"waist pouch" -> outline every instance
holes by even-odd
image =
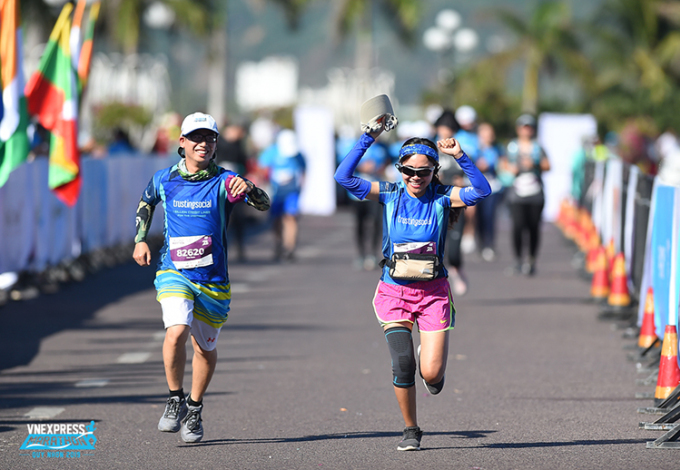
[[[435,279],[442,268],[436,255],[431,254],[409,253],[394,253],[391,259],[383,259],[380,263],[380,267],[388,266],[390,277],[396,280],[425,281],[429,281]]]

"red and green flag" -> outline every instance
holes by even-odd
[[[77,70],[81,48],[81,26],[86,4],[86,0],[78,0],[74,11],[72,24],[70,30],[69,43],[70,41],[71,62],[74,69]]]
[[[38,69],[31,78],[26,87],[26,94],[28,102],[28,112],[37,119],[40,124],[51,133],[49,163],[48,184],[58,198],[68,205],[73,206],[78,198],[81,185],[80,160],[77,143],[78,103],[77,81],[75,71],[71,62],[70,45],[71,13],[74,6],[68,2],[63,8],[41,58]]]
[[[79,58],[77,69],[81,90],[85,87],[88,79],[92,54],[94,33],[95,24],[97,20],[100,8],[100,2],[96,2],[90,7],[89,16],[84,38],[80,49]]]
[[[2,99],[0,105],[0,187],[5,184],[11,172],[26,160],[29,150],[29,143],[27,133],[28,121],[29,123],[26,101],[24,94],[24,82],[22,58],[22,35],[19,6],[17,0],[0,0],[0,87],[2,91]]]

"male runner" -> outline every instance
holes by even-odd
[[[203,438],[202,414],[202,399],[213,374],[217,360],[216,341],[230,309],[231,294],[227,266],[227,224],[234,204],[243,201],[262,212],[270,207],[269,198],[265,192],[235,173],[219,167],[213,161],[219,133],[214,119],[207,114],[195,113],[186,117],[182,124],[178,152],[182,158],[180,162],[155,174],[144,191],[137,212],[136,222],[137,230],[133,257],[140,266],[150,265],[151,254],[146,238],[156,204],[162,203],[165,212],[164,239],[155,280],[157,299],[161,304],[166,334],[163,346],[165,372],[170,394],[157,428],[164,432],[178,432],[181,428],[181,437],[186,442],[198,442]],[[191,391],[189,397],[184,397],[183,382],[186,359],[186,341],[191,334],[193,350]]]

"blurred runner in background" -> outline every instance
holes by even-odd
[[[304,179],[306,168],[305,160],[299,150],[296,133],[289,129],[283,129],[278,133],[275,143],[263,151],[259,158],[258,164],[263,169],[267,171],[272,193],[272,205],[270,213],[273,223],[275,238],[274,261],[284,260],[289,261],[293,260],[297,243],[298,231],[299,199]]]
[[[218,138],[215,154],[215,161],[221,167],[241,175],[247,175],[247,164],[248,156],[245,149],[245,144],[246,130],[243,125],[235,123],[225,123],[222,132]],[[234,206],[231,216],[229,226],[233,233],[236,246],[237,258],[239,262],[246,262],[245,238],[247,219],[243,205],[238,204]]]
[[[477,130],[479,139],[479,156],[475,163],[487,179],[492,189],[492,194],[477,204],[477,234],[481,248],[481,258],[488,262],[495,260],[496,212],[498,202],[501,196],[502,184],[498,179],[496,169],[500,157],[503,153],[503,148],[496,143],[496,136],[493,126],[488,123],[480,123]]]
[[[508,272],[514,274],[534,275],[536,271],[536,262],[540,241],[540,223],[545,200],[543,188],[542,173],[550,170],[550,164],[544,151],[535,139],[536,127],[536,120],[532,115],[523,114],[516,121],[517,138],[509,142],[507,146],[507,155],[501,158],[500,163],[504,171],[514,176],[511,186],[507,190],[506,198],[510,212],[513,226],[512,235],[512,244],[515,258],[515,262]],[[528,257],[524,258],[525,234],[528,238]]]

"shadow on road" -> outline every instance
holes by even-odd
[[[347,439],[363,439],[374,438],[397,437],[402,436],[402,432],[352,432],[314,435],[310,435],[299,437],[264,438],[254,439],[219,439],[211,440],[189,445],[188,447],[225,445],[234,444],[257,444],[280,443],[310,442],[317,441]],[[427,432],[427,436],[447,436],[472,439],[485,438],[489,434],[498,432],[494,430],[472,430],[470,431]]]
[[[517,448],[530,448],[553,447],[585,446],[602,445],[625,444],[645,444],[650,439],[608,439],[606,440],[582,440],[550,442],[538,442],[516,443],[506,443],[482,444],[481,447],[492,448],[510,449]]]
[[[45,338],[65,329],[79,328],[85,320],[90,319],[99,309],[124,297],[153,287],[155,268],[140,269],[137,265],[131,263],[100,271],[82,282],[65,285],[57,294],[43,295],[35,299],[21,302],[12,302],[0,309],[0,316],[3,326],[0,330],[0,371],[14,367],[29,364],[38,352],[41,341]]]
[[[586,304],[590,305],[594,303],[591,298],[557,297],[526,297],[524,298],[509,298],[495,299],[473,300],[468,301],[468,305],[485,306],[499,306],[522,305],[562,305],[569,304],[582,305]]]

